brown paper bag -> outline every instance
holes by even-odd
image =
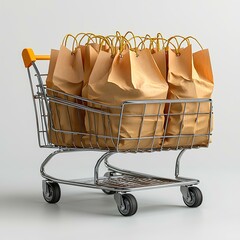
[[[56,51],[52,51],[51,56],[47,81],[47,87],[64,93],[76,95],[80,96],[82,91],[83,83],[83,68],[81,51],[78,47],[74,54],[68,49],[64,46],[61,46],[56,59]],[[51,141],[56,145],[71,147],[82,147],[82,135],[77,133],[85,133],[84,116],[84,111],[71,107],[65,106],[61,104],[58,104],[50,102],[50,107],[52,118],[52,125],[55,130],[53,135],[53,131],[50,131]],[[59,93],[53,92],[55,91],[48,90],[48,95],[60,98],[69,101],[73,102],[77,102],[77,100],[71,97],[67,97]]]
[[[64,141],[64,137],[63,134],[52,130],[52,128],[56,129],[60,129],[60,125],[58,120],[57,109],[56,104],[55,104],[51,102],[49,104],[50,109],[49,124],[48,122],[49,127],[48,138],[49,138],[49,142],[54,144],[57,145],[63,145]],[[53,74],[56,64],[59,51],[60,50],[56,50],[52,49],[51,51],[50,58],[48,73],[46,81],[47,88],[54,89],[54,86],[52,81],[53,77]],[[52,91],[48,90],[47,89],[47,93],[49,96],[53,96],[54,93]],[[60,90],[56,88],[55,88],[55,90]]]
[[[76,35],[83,35],[80,40],[79,42],[79,46],[78,46],[81,50],[82,54],[84,54],[83,62],[84,72],[84,84],[83,88],[82,92],[88,91],[86,90],[88,89],[84,87],[84,86],[88,84],[89,78],[92,71],[93,67],[95,63],[100,50],[100,45],[98,42],[99,40],[100,44],[103,38],[102,36],[95,35],[91,33],[84,33],[86,34],[81,33]],[[101,45],[101,49],[107,51],[106,45]],[[87,38],[87,42],[84,44],[83,45],[83,40]],[[82,95],[87,95],[87,93],[85,93]]]
[[[110,105],[120,106],[123,101],[130,100],[165,99],[167,95],[168,86],[153,58],[149,49],[145,49],[137,53],[128,49],[126,49],[116,54],[113,59],[111,52],[100,51],[90,76],[85,97],[95,101]],[[156,116],[145,117],[144,122],[141,128],[142,117],[131,117],[123,116],[120,132],[120,137],[122,139],[117,147],[116,139],[118,135],[119,117],[107,116],[102,116],[99,114],[90,114],[86,114],[85,122],[87,132],[93,133],[92,139],[86,139],[87,142],[102,148],[108,148],[131,149],[144,148],[159,147],[160,139],[158,139],[152,144],[153,139],[137,140],[127,140],[123,138],[139,138],[140,127],[141,129],[141,137],[152,136],[157,123],[157,136],[162,135],[163,131],[164,117],[162,116],[158,118],[158,125]],[[124,114],[143,114],[144,107],[139,105],[133,106],[128,105],[124,110]],[[145,114],[157,114],[157,110],[158,106],[151,104],[145,110]],[[120,110],[107,108],[101,110],[113,113],[120,114]],[[94,133],[101,136],[108,136],[109,138],[94,137]],[[159,112],[163,114],[164,106],[162,106]],[[98,106],[91,106],[97,108]],[[96,123],[94,127],[94,122]]]
[[[168,51],[168,82],[169,86],[168,99],[199,98],[211,98],[214,84],[209,53],[207,49],[203,49],[197,52],[193,53],[192,49],[192,45],[189,45],[185,48],[178,47],[178,51],[170,49]],[[179,115],[169,117],[166,134],[167,136],[182,135],[186,134],[186,137],[167,138],[164,143],[164,147],[173,147],[180,146],[178,147],[207,146],[209,141],[208,136],[197,136],[193,137],[193,134],[208,134],[209,130],[209,125],[210,118],[209,114],[201,114],[202,113],[210,113],[210,107],[209,103],[205,103],[201,104],[198,110],[198,103],[187,103],[186,106],[183,104],[172,104],[170,111],[171,114],[183,113],[185,108],[185,116]],[[190,113],[197,113],[199,109],[200,114],[187,115]],[[165,110],[168,111],[168,105]]]
[[[152,54],[155,61],[161,73],[165,80],[167,79],[167,70],[166,57],[166,53],[165,49],[161,50],[159,50],[155,48],[153,49],[152,50]]]
[[[167,40],[162,37],[161,33],[158,33],[156,38],[151,38],[148,34],[143,38],[141,40],[139,44],[138,43],[138,48],[142,47],[140,48],[142,49],[146,48],[150,49],[154,60],[156,63],[161,73],[165,80],[167,79],[167,62],[165,46]],[[149,47],[147,47],[147,43],[149,43]]]
[[[94,65],[96,61],[99,51],[99,44],[93,43],[95,44],[81,45],[80,48],[83,49],[84,49],[84,82],[84,86],[88,84],[89,78],[92,71]]]
[[[163,37],[161,33],[158,33],[156,38],[153,38],[152,37],[150,46],[151,52],[156,63],[159,68],[159,69],[162,74],[165,80],[166,79],[167,81],[167,59],[166,54],[165,45],[167,42],[168,41],[164,38]],[[153,46],[156,45],[156,47]]]

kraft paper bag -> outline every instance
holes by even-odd
[[[63,134],[60,133],[52,130],[52,128],[56,129],[60,129],[60,127],[57,115],[57,109],[56,104],[55,104],[51,102],[49,103],[50,111],[50,116],[48,126],[49,124],[49,130],[48,134],[49,142],[54,144],[57,145],[63,145],[64,139]],[[50,58],[48,73],[46,81],[47,88],[54,89],[54,86],[52,81],[54,69],[55,69],[56,64],[59,51],[60,50],[56,50],[52,49],[51,51]],[[53,93],[54,95],[53,91],[47,89],[47,92],[48,96],[54,96]],[[60,90],[56,88],[55,86],[55,90]]]
[[[78,47],[74,53],[68,49],[64,46],[61,46],[56,59],[56,52],[52,50],[47,81],[47,87],[64,93],[76,95],[80,96],[82,91],[84,77],[83,74],[83,68],[81,51]],[[56,130],[54,134],[50,130],[51,140],[53,144],[69,147],[82,147],[82,135],[79,133],[85,133],[84,116],[84,111],[79,109],[62,105],[63,104],[50,103],[50,109],[51,111],[53,128]],[[68,97],[50,90],[48,90],[48,94],[55,97],[69,101],[73,102],[78,103],[78,101],[72,97]],[[60,131],[68,131],[66,132],[58,132]]]
[[[209,53],[207,49],[203,49],[193,53],[192,49],[192,45],[189,45],[185,48],[180,48],[177,54],[176,50],[168,49],[168,82],[169,86],[168,99],[199,98],[211,98],[214,84],[212,71]],[[183,113],[185,108],[185,116],[180,115],[170,116],[168,122],[166,136],[172,136],[181,134],[187,137],[175,138],[167,138],[164,142],[164,147],[173,148],[177,146],[181,147],[202,146],[207,146],[209,141],[209,136],[197,136],[193,137],[193,134],[209,134],[210,118],[209,114],[201,114],[204,113],[208,113],[211,111],[209,103],[202,103],[198,109],[198,103],[187,103],[186,106],[183,104],[171,104],[170,114],[174,114]],[[190,113],[197,113],[199,109],[199,114],[190,115]],[[169,104],[166,108],[166,113],[168,110]]]
[[[95,43],[90,43],[92,44],[85,45],[81,45],[80,48],[85,50],[84,51],[84,85],[88,84],[90,73],[91,75],[92,70],[97,58],[99,51],[99,44]]]
[[[161,73],[165,80],[167,79],[167,68],[166,57],[166,53],[165,49],[159,50],[155,48],[151,50],[152,54],[152,55]]]
[[[137,52],[126,49],[112,57],[112,52],[100,51],[90,76],[85,97],[111,106],[121,106],[122,102],[128,100],[164,99],[166,99],[168,88],[167,84],[151,54],[150,49],[144,49]],[[161,142],[161,138],[156,138],[153,143],[153,139],[135,140],[129,138],[148,137],[153,136],[156,128],[156,135],[160,137],[163,133],[164,116],[146,116],[141,127],[142,117],[135,116],[131,117],[123,116],[121,125],[120,134],[121,139],[118,146],[116,139],[118,135],[119,119],[120,110],[106,107],[100,109],[106,112],[118,114],[116,116],[112,116],[97,114],[87,114],[85,119],[86,131],[92,133],[90,139],[86,139],[86,141],[97,147],[106,148],[131,149],[135,150],[143,148],[158,148]],[[144,105],[127,106],[124,110],[124,114],[136,114],[140,115],[147,114],[157,114],[159,105],[151,104],[146,107],[144,112]],[[163,115],[164,106],[162,105],[158,113]],[[99,108],[99,106],[93,106],[91,107]],[[100,135],[97,138],[94,134]],[[94,122],[96,123],[94,127]]]
[[[161,33],[158,33],[157,36],[157,38],[152,38],[152,40],[150,46],[151,52],[156,63],[158,67],[164,78],[165,79],[167,80],[167,53],[165,47],[165,43],[166,45],[167,40],[163,38]],[[155,45],[156,45],[156,47],[152,47]]]

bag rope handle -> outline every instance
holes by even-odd
[[[170,37],[167,42],[166,49],[167,50],[168,50],[169,44],[172,43],[172,47],[173,45],[177,56],[181,55],[180,54],[179,49],[180,51],[180,45],[178,41],[178,38],[180,38],[184,40],[185,41],[187,41],[187,44],[190,45],[190,43],[189,39],[187,39],[180,35],[175,35],[171,37]],[[170,41],[173,39],[176,41],[177,47]]]
[[[163,41],[162,42],[163,49],[162,47],[163,50],[165,48],[165,44],[167,40],[164,38],[163,39],[163,35],[161,33],[157,33],[157,46],[156,46],[158,51],[160,51],[159,40]]]
[[[114,46],[115,50],[115,54],[117,53],[117,49],[119,49],[119,53],[120,57],[122,57],[122,53],[125,48],[126,50],[126,46],[129,48],[127,49],[133,50],[130,42],[126,37],[126,33],[124,36],[121,35],[119,31],[117,31],[116,34],[116,41]],[[119,47],[117,47],[117,43],[119,42]],[[133,33],[129,31],[127,34],[129,33],[133,34]]]
[[[196,41],[194,42],[198,42],[197,43],[200,47],[202,51],[203,49],[203,48],[199,41],[194,37],[193,36],[189,36],[185,38],[180,42],[179,47],[180,50],[182,44],[186,41],[189,41],[190,43],[189,39],[192,39]]]
[[[75,51],[74,47],[75,43],[78,43],[76,38],[74,38],[76,37],[71,34],[66,34],[68,35],[65,35],[64,39],[63,37],[62,45],[66,47],[67,43],[67,42],[69,38],[70,37],[74,39],[72,46],[72,54],[75,54]]]
[[[91,33],[79,33],[75,36],[76,38],[77,39],[80,35],[81,37],[78,42],[78,46],[80,46],[82,42],[85,37],[89,37],[88,38],[92,36],[95,36],[95,34]],[[88,40],[89,42],[89,39]]]
[[[150,35],[148,34],[147,34],[143,37],[141,37],[141,42],[138,44],[137,49],[139,49],[140,48],[141,50],[145,49],[146,47],[145,42],[149,40],[150,41],[149,45],[149,49],[151,47],[152,43],[152,39]],[[140,46],[140,44],[141,45],[141,49]],[[144,48],[143,47],[144,44]]]
[[[94,36],[89,38],[94,39],[98,39],[100,40],[99,47],[99,51],[101,50],[104,42],[106,43],[111,51],[111,55],[113,58],[114,54],[113,48],[111,44],[112,43],[110,43],[108,38],[101,35],[94,35]],[[86,45],[90,44],[89,43],[89,42],[85,44]]]

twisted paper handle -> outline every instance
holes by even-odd
[[[182,45],[182,44],[187,41],[187,43],[190,42],[189,39],[193,39],[200,47],[203,51],[203,48],[199,41],[195,38],[193,36],[189,36],[185,38],[180,42],[179,47],[180,49]]]
[[[70,38],[74,39],[73,40],[72,45],[72,53],[74,54],[76,50],[82,43],[86,39],[85,45],[89,45],[91,42],[94,43],[99,44],[99,51],[105,46],[109,47],[112,56],[114,56],[119,52],[121,57],[123,50],[128,49],[135,52],[137,57],[139,55],[139,51],[147,48],[151,50],[153,49],[157,49],[157,51],[164,50],[162,49],[168,50],[169,46],[173,47],[176,53],[176,55],[180,55],[180,49],[185,42],[189,46],[192,42],[189,40],[193,40],[201,47],[199,48],[204,49],[197,39],[192,36],[184,37],[180,35],[174,35],[168,39],[164,38],[161,33],[157,33],[157,37],[152,37],[148,34],[141,36],[135,35],[132,31],[128,31],[124,36],[118,30],[115,35],[101,36],[103,35],[96,35],[93,33],[85,33],[81,32],[73,36],[72,34],[68,34],[63,38],[62,45],[66,46]],[[128,37],[130,34],[130,38]]]
[[[75,44],[78,44],[77,39],[72,34],[69,34],[65,35],[62,41],[62,44],[60,44],[66,47],[67,45],[67,43],[70,37],[73,38],[72,48],[72,52],[74,55],[75,51],[75,46],[74,48]]]

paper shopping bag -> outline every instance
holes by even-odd
[[[164,39],[160,33],[158,33],[156,38],[154,38],[150,39],[151,43],[150,47],[151,51],[151,52],[156,63],[161,73],[165,80],[167,80],[167,59],[166,54],[167,54],[165,49],[165,45],[167,41],[168,40]],[[156,47],[153,46],[156,45]]]
[[[151,50],[153,57],[161,73],[165,80],[167,79],[167,72],[166,57],[166,53],[165,49],[161,50],[158,50],[155,48]]]
[[[84,86],[88,84],[89,78],[92,71],[94,65],[96,61],[99,51],[99,45],[95,43],[91,43],[93,44],[84,45],[80,45],[80,48],[83,49],[84,49],[84,66]],[[83,87],[83,91],[85,91],[88,89]]]
[[[70,50],[65,47],[66,46],[61,46],[56,60],[56,54],[52,51],[50,62],[48,77],[47,82],[47,87],[53,89],[48,91],[49,96],[53,96],[68,101],[77,103],[78,102],[75,98],[63,95],[62,93],[65,93],[80,96],[82,91],[83,83],[83,67],[82,60],[81,51],[78,47],[74,53]],[[66,106],[61,104],[50,102],[50,107],[52,118],[52,126],[54,130],[55,134],[53,134],[51,130],[52,143],[63,146],[72,147],[82,147],[82,137],[81,133],[85,133],[84,118],[84,111],[73,107]],[[55,65],[53,73],[51,74],[52,70],[54,65]],[[54,92],[53,90],[56,90],[60,92]],[[56,63],[51,64],[51,61]]]
[[[122,102],[128,100],[164,99],[166,99],[168,87],[166,82],[153,58],[149,49],[144,49],[137,53],[129,49],[125,49],[116,53],[113,57],[111,52],[101,51],[98,56],[89,79],[87,87],[88,89],[86,97],[95,101],[114,106],[121,106]],[[120,131],[118,133],[119,125],[119,120],[120,110],[109,108],[105,111],[118,114],[118,116],[109,116],[104,117],[94,114],[86,114],[85,122],[87,132],[95,133],[101,136],[106,136],[109,138],[103,138],[96,137],[91,143],[104,148],[132,149],[135,150],[143,148],[158,148],[160,143],[160,137],[153,142],[153,138],[139,140],[139,137],[149,137],[153,136],[157,124],[156,134],[161,136],[163,132],[164,116],[157,117],[158,106],[150,103],[145,110],[142,105],[128,106],[124,109],[124,113],[121,124]],[[121,140],[118,145],[116,139],[119,134]],[[145,116],[144,121],[142,119],[143,114],[147,115],[152,114],[156,116]],[[126,114],[134,114],[139,116],[128,117]],[[163,114],[164,106],[162,106],[159,112]]]
[[[49,129],[48,134],[49,142],[54,144],[57,145],[63,145],[64,141],[64,137],[62,133],[54,131],[53,129],[60,129],[60,127],[57,114],[57,108],[55,103],[51,102],[49,104],[50,111],[49,118],[49,124],[48,122]],[[47,88],[54,89],[54,86],[52,81],[54,69],[55,69],[56,64],[59,51],[60,50],[56,50],[52,49],[51,51],[50,58],[48,73],[46,81]],[[53,96],[53,91],[47,89],[47,92],[48,96]],[[59,90],[59,89],[55,87],[55,90]]]
[[[168,49],[168,80],[169,87],[168,98],[171,99],[198,98],[211,98],[214,84],[209,53],[207,49],[203,49],[194,53],[192,50],[192,45],[189,45],[184,48],[179,47],[177,51],[174,49]],[[171,114],[168,120],[166,136],[171,136],[164,141],[164,147],[174,148],[178,147],[207,146],[209,142],[209,135],[208,137],[210,122],[210,116],[209,112],[211,111],[209,103],[202,103],[199,107],[198,103],[188,103],[186,104],[173,104],[169,110],[169,104],[166,109]],[[203,134],[206,136],[198,136],[195,134]]]

